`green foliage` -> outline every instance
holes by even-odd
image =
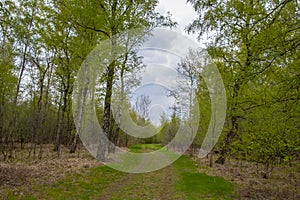
[[[300,11],[296,1],[289,0],[283,1],[237,1],[231,0],[227,1],[189,0],[200,16],[187,27],[187,31],[198,33],[200,37],[209,33],[208,52],[215,61],[219,69],[226,88],[228,101],[227,117],[220,146],[221,154],[218,160],[221,164],[230,153],[239,158],[265,163],[266,165],[275,164],[279,160],[295,159],[299,152],[299,114],[296,113],[299,109],[299,76],[300,24],[296,13]],[[204,85],[199,85],[199,96],[206,94]],[[206,122],[199,127],[205,127]]]
[[[162,118],[160,132],[159,130],[158,137],[159,142],[165,145],[169,143],[174,137],[178,130],[180,124],[180,120],[178,117],[176,112],[174,111],[171,117],[171,119]]]
[[[116,35],[135,28],[145,28],[145,34],[155,27],[176,25],[170,18],[170,14],[163,16],[155,11],[159,1],[153,0],[144,2],[140,1],[99,0],[83,1],[76,0],[64,1],[45,1],[31,0],[18,2],[7,0],[0,3],[0,55],[0,140],[6,143],[11,140],[11,155],[14,147],[13,141],[40,143],[55,143],[57,151],[60,143],[69,144],[74,136],[74,126],[72,112],[72,94],[77,72],[85,58],[98,43],[104,40],[111,39]],[[134,73],[139,70],[140,60],[134,51],[130,50],[128,54],[118,59],[114,64],[114,72],[110,75],[111,83],[116,83],[124,73]],[[106,90],[105,82],[108,76],[99,78],[97,88],[101,90],[97,95],[99,106],[98,110],[102,110],[103,99],[111,89]],[[120,142],[127,144],[127,138],[121,133]],[[124,41],[118,45],[129,48],[128,41]],[[98,115],[103,118],[104,112]],[[26,112],[31,113],[29,118],[28,116]],[[3,149],[1,144],[0,149]]]

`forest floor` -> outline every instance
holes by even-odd
[[[235,185],[235,190],[238,195],[240,199],[258,199],[256,200],[265,199],[272,199],[276,200],[281,199],[287,199],[296,200],[300,199],[300,163],[294,163],[293,166],[276,166],[270,174],[268,178],[264,178],[263,175],[265,173],[266,169],[264,165],[255,163],[232,159],[228,160],[224,165],[214,163],[214,167],[209,167],[209,159],[200,159],[202,160],[194,159],[200,164],[198,169],[200,173],[205,173],[208,175],[221,176]]]
[[[43,159],[26,158],[29,154],[17,152],[15,156],[23,159],[17,159],[13,162],[0,162],[0,198],[5,199],[108,199],[159,199],[163,200],[174,199],[300,199],[299,182],[299,166],[289,167],[276,167],[268,179],[262,178],[261,172],[264,168],[259,165],[242,161],[230,160],[224,165],[216,165],[212,168],[208,167],[208,159],[199,160],[184,156],[171,165],[165,168],[154,172],[139,174],[130,174],[117,171],[104,166],[96,160],[82,147],[78,150],[76,154],[69,154],[67,148],[62,148],[62,153],[59,159],[50,144],[44,147],[44,154]]]

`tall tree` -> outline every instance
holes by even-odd
[[[114,57],[116,55],[115,48],[124,44],[118,44],[117,35],[136,28],[144,28],[147,30],[164,25],[175,25],[170,20],[169,16],[164,17],[155,11],[158,1],[154,0],[144,2],[142,1],[136,1],[128,0],[124,1],[114,0],[96,1],[82,2],[74,0],[66,5],[74,16],[73,17],[73,22],[84,29],[93,31],[101,34],[103,39],[108,39],[112,46],[110,54]],[[113,141],[115,137],[115,133],[112,127],[114,126],[112,118],[111,102],[113,85],[116,78],[117,68],[123,62],[117,59],[113,59],[110,64],[106,67],[105,84],[104,110],[103,121],[103,130],[110,140]],[[103,144],[99,145],[98,156],[100,159],[104,159],[104,154],[107,147]],[[109,148],[109,151],[114,151],[114,148]],[[123,56],[124,59],[127,56]]]
[[[241,2],[232,0],[222,1],[217,0],[213,1],[207,0],[187,0],[193,5],[199,16],[186,28],[190,32],[199,32],[199,38],[205,34],[210,34],[210,43],[208,47],[211,55],[215,58],[220,59],[231,78],[226,84],[228,92],[228,119],[229,125],[227,133],[225,133],[225,140],[221,149],[221,154],[216,162],[224,163],[230,152],[230,145],[234,139],[236,139],[241,131],[240,123],[246,118],[244,111],[246,98],[244,91],[249,89],[248,83],[268,75],[273,69],[282,66],[286,66],[284,59],[294,54],[298,51],[300,45],[299,30],[299,21],[296,13],[300,10],[297,1],[292,0],[274,1],[245,1]]]
[[[181,114],[187,122],[188,126],[192,132],[191,133],[191,137],[193,137],[195,133],[196,135],[197,130],[193,130],[193,123],[196,123],[192,120],[193,118],[193,108],[196,102],[195,103],[196,93],[197,87],[200,76],[199,76],[202,66],[201,67],[202,64],[200,60],[201,56],[201,51],[199,50],[189,50],[189,52],[187,56],[181,61],[177,70],[178,74],[181,76],[177,84],[178,85],[176,89],[175,90],[177,94],[180,98],[180,102],[177,102],[180,104],[182,112]],[[191,153],[193,154],[195,149],[194,147],[194,143],[192,143],[191,148],[192,149]]]
[[[14,96],[13,103],[12,113],[10,119],[8,134],[6,138],[6,144],[10,146],[9,149],[9,157],[12,158],[12,152],[13,154],[15,136],[19,130],[17,129],[18,123],[17,125],[18,119],[18,103],[20,95],[20,91],[22,86],[22,82],[26,68],[28,60],[28,53],[30,48],[30,44],[33,39],[34,20],[37,10],[35,9],[36,1],[22,2],[16,3],[9,1],[5,2],[5,8],[9,9],[11,25],[13,31],[12,34],[15,39],[14,44],[16,54],[19,58],[15,64],[18,75],[18,79]]]
[[[150,109],[151,101],[150,97],[145,95],[140,95],[142,96],[137,97],[135,104],[135,105],[134,109],[137,114],[139,117],[141,124],[142,125],[148,124],[146,123],[149,122],[150,118],[149,113]]]

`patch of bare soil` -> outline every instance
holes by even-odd
[[[102,165],[95,159],[82,147],[74,154],[70,154],[68,148],[62,147],[61,150],[61,155],[58,159],[57,153],[53,151],[53,145],[44,145],[43,150],[44,151],[42,159],[35,158],[34,159],[32,155],[29,159],[28,154],[26,149],[21,152],[16,152],[16,159],[11,162],[6,162],[0,161],[0,196],[7,196],[8,191],[12,192],[16,195],[21,196],[25,195],[26,193],[34,191],[34,188],[41,185],[51,185],[56,181],[65,177],[66,174],[81,173],[84,169]]]
[[[199,167],[199,172],[204,172],[209,175],[221,176],[230,181],[235,185],[235,189],[241,199],[271,199],[288,199],[295,200],[300,199],[300,178],[299,163],[294,164],[292,167],[288,166],[278,166],[274,168],[274,169],[268,178],[264,178],[263,175],[265,168],[264,166],[260,164],[237,160],[231,159],[227,161],[224,165],[214,163],[213,169],[209,167],[209,158],[204,158],[206,159],[196,160],[205,166]]]

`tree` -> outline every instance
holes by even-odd
[[[180,118],[179,118],[177,110],[178,108],[179,107],[175,106],[171,109],[173,109],[173,112],[170,119],[167,118],[167,116],[162,116],[161,121],[161,126],[160,130],[158,134],[159,136],[158,138],[162,144],[166,145],[171,142],[178,130],[180,125]],[[175,145],[173,148],[176,149]]]
[[[33,20],[34,22],[34,16],[36,15],[36,11],[35,7],[36,1],[28,2],[23,2],[18,6],[13,2],[9,1],[5,2],[5,6],[9,14],[15,16],[10,18],[6,18],[7,22],[9,23],[12,28],[13,38],[14,36],[15,40],[11,40],[15,49],[16,54],[19,58],[17,63],[15,63],[18,76],[15,93],[14,95],[13,102],[9,124],[9,129],[7,130],[8,134],[5,140],[7,145],[10,145],[9,150],[9,156],[12,160],[12,157],[14,146],[15,135],[17,135],[18,129],[17,130],[18,123],[17,125],[18,119],[18,103],[20,92],[22,85],[22,81],[28,60],[27,54],[28,54],[30,46],[30,42],[34,39],[33,38],[32,32],[34,28]]]
[[[150,97],[145,95],[141,95],[140,97],[137,97],[135,104],[134,111],[138,114],[141,125],[144,125],[148,123],[150,119],[149,117],[149,113],[150,109],[151,101]]]
[[[186,120],[188,125],[192,132],[191,131],[191,136],[192,138],[197,131],[192,129],[193,125],[193,106],[197,103],[195,102],[196,96],[197,82],[201,80],[199,74],[202,69],[202,63],[200,62],[201,54],[200,50],[198,49],[196,50],[189,50],[189,52],[187,56],[179,64],[177,71],[180,77],[177,87],[174,91],[176,91],[177,94],[174,96],[179,96],[180,102],[177,102],[180,104],[182,113],[180,114],[182,115],[184,120]],[[192,149],[191,153],[193,154],[195,149],[194,146],[194,142],[193,142],[191,147]]]
[[[113,58],[116,55],[115,48],[122,45],[117,43],[117,35],[136,28],[144,28],[148,30],[154,27],[165,25],[173,25],[169,19],[169,17],[164,17],[154,11],[158,2],[155,0],[144,2],[130,0],[126,1],[111,0],[107,1],[91,1],[91,2],[82,4],[81,2],[75,0],[66,5],[65,5],[73,16],[73,22],[84,29],[93,31],[99,33],[103,36],[103,39],[108,39],[111,43],[112,48],[110,54]],[[103,131],[111,141],[114,141],[115,135],[112,131],[114,126],[111,111],[111,102],[113,85],[116,75],[117,67],[121,62],[117,59],[112,61],[106,68],[104,106],[103,125]],[[99,145],[98,156],[102,161],[105,157],[106,146],[104,144]],[[109,152],[114,151],[114,148],[108,148]]]
[[[0,141],[0,150],[4,157],[4,161],[8,156],[7,146],[8,136],[7,132],[9,129],[8,125],[9,121],[8,116],[10,116],[11,110],[11,106],[9,102],[12,102],[14,91],[15,93],[16,78],[13,72],[14,68],[14,52],[13,43],[14,41],[12,37],[11,38],[12,29],[10,28],[12,21],[10,17],[10,10],[14,8],[14,4],[12,3],[7,5],[7,7],[2,4],[0,8],[1,13],[0,18],[0,48],[1,46],[0,52],[1,56],[0,61],[0,69],[1,67],[0,75]]]
[[[248,1],[240,2],[231,0],[225,1],[189,0],[199,15],[186,29],[190,32],[198,32],[200,37],[207,33],[211,34],[211,40],[208,49],[212,58],[220,60],[223,64],[225,73],[231,78],[226,84],[228,92],[228,117],[227,121],[229,125],[221,151],[217,163],[224,163],[226,159],[230,154],[230,146],[233,140],[237,139],[241,133],[241,123],[247,117],[244,111],[249,104],[258,104],[254,102],[249,103],[244,91],[251,89],[248,87],[251,82],[259,80],[263,81],[265,76],[267,76],[279,67],[287,65],[284,60],[292,55],[297,54],[300,45],[299,40],[299,23],[296,14],[299,9],[297,2],[292,0],[261,2],[262,1]]]
[[[61,142],[68,143],[72,143],[70,151],[72,154],[76,151],[78,140],[78,133],[73,135],[74,124],[73,123],[73,118],[71,114],[72,101],[71,97],[74,85],[75,77],[79,67],[89,53],[96,45],[99,40],[101,40],[101,34],[91,30],[82,27],[78,22],[84,23],[88,21],[92,18],[92,15],[86,16],[87,6],[84,2],[71,1],[67,3],[60,1],[53,2],[55,9],[51,6],[48,8],[52,14],[52,25],[56,29],[48,29],[49,33],[47,35],[49,48],[53,49],[55,56],[54,62],[56,66],[55,77],[60,84],[56,87],[60,94],[59,100],[57,103],[58,107],[56,136],[55,149],[59,154]],[[92,4],[88,6],[91,8]],[[82,9],[78,10],[80,6]]]

